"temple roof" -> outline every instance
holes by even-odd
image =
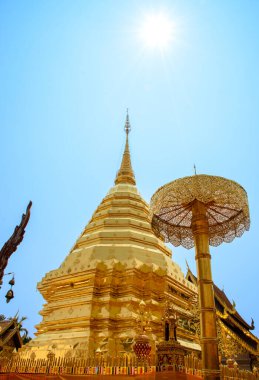
[[[6,346],[10,345],[10,341],[13,340],[15,348],[17,349],[21,347],[22,347],[22,341],[20,335],[19,329],[16,322],[12,319],[13,320],[5,320],[0,322],[0,350],[1,350]]]
[[[213,282],[213,285],[215,297],[222,306],[235,320],[242,325],[242,327],[248,330],[252,330],[254,326],[250,326],[240,315],[236,310],[234,304],[230,302],[230,301],[224,291],[225,290],[220,290]],[[194,283],[197,284],[197,278],[191,271],[189,267],[188,266],[188,271],[185,277],[190,279],[188,280]]]
[[[243,325],[246,329],[251,330],[253,329],[241,316],[236,310],[234,305],[230,301],[226,295],[224,291],[225,290],[220,290],[214,283],[214,291],[215,295],[221,303],[229,309],[231,314],[233,313],[234,316],[236,320]]]

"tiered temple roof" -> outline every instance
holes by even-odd
[[[17,350],[22,347],[22,341],[17,323],[14,319],[10,320],[4,320],[0,322],[0,351],[3,351],[7,353],[12,353],[13,349],[16,348]]]

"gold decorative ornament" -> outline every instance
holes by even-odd
[[[192,326],[198,339],[200,338],[200,321],[199,312],[198,297],[196,294],[191,297],[190,298],[186,308],[186,310],[189,314],[189,322],[190,326]]]
[[[227,359],[235,359],[237,356],[246,352],[246,350],[238,340],[233,337],[233,333],[230,335],[227,330],[227,329],[221,321],[217,318],[217,330],[219,345],[219,351],[222,357],[224,357]]]
[[[146,304],[142,299],[139,304],[139,316],[136,321],[137,325],[137,328],[140,333],[135,339],[135,344],[133,345],[133,349],[139,362],[145,364],[148,362],[150,353],[152,348],[150,344],[148,336],[146,335],[147,331],[151,331],[149,324],[148,312],[146,310]]]
[[[230,242],[236,237],[240,237],[250,226],[250,221],[247,197],[245,190],[235,182],[222,177],[205,175],[195,175],[188,177],[178,179],[163,186],[158,189],[151,199],[151,208],[154,214],[152,224],[155,231],[159,234],[163,235],[166,241],[170,242],[175,246],[181,245],[188,249],[194,247],[194,240],[192,228],[193,206],[194,202],[198,201],[206,205],[206,215],[208,223],[209,244],[212,246],[217,246],[224,242]]]
[[[162,321],[164,325],[165,333],[165,340],[168,341],[177,341],[177,331],[179,316],[179,314],[174,307],[174,306],[168,299],[165,304],[165,310],[163,318],[162,316]]]
[[[121,183],[126,183],[134,185],[136,185],[135,177],[134,174],[131,163],[130,152],[129,147],[128,136],[131,130],[130,122],[129,120],[128,109],[127,111],[126,120],[124,129],[126,133],[126,142],[122,160],[120,168],[116,175],[115,184],[117,185]]]

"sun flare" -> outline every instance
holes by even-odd
[[[147,48],[155,49],[164,50],[168,48],[173,39],[174,26],[173,23],[167,15],[166,13],[160,13],[153,13],[148,15],[144,18],[141,26],[139,30],[139,36],[141,40]]]

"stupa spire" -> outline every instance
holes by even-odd
[[[116,185],[122,183],[136,185],[135,177],[134,174],[131,163],[130,151],[129,150],[128,136],[131,129],[130,123],[129,121],[128,108],[126,118],[124,129],[126,133],[126,140],[125,147],[122,159],[121,165],[116,177],[115,182]]]

